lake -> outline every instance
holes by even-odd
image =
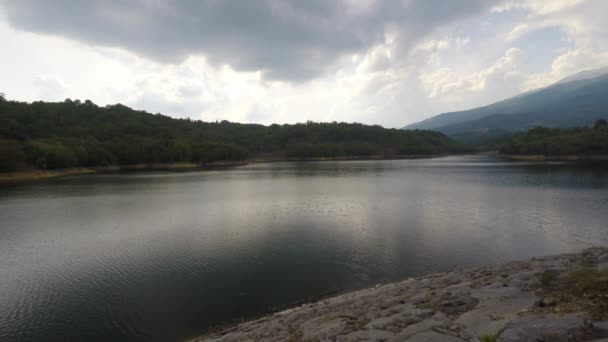
[[[530,257],[572,251],[596,245],[608,245],[608,167],[526,162],[508,162],[489,156],[458,156],[429,159],[383,161],[295,162],[256,164],[225,170],[172,173],[165,172],[79,176],[40,183],[0,188],[0,341],[142,340],[182,340],[202,333],[212,326],[251,317],[300,300],[338,290],[348,291],[418,275]]]

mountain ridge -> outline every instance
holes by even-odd
[[[447,112],[404,127],[403,129],[430,129],[451,135],[468,133],[484,133],[502,131],[513,132],[522,131],[540,125],[552,127],[572,127],[592,124],[596,120],[608,113],[608,68],[582,71],[547,87],[519,95],[484,106],[461,111]]]

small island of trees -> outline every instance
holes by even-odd
[[[600,119],[591,127],[582,127],[570,129],[562,129],[539,127],[531,129],[526,133],[515,137],[509,142],[500,148],[500,153],[508,155],[535,155],[558,156],[577,156],[608,155],[608,122],[604,119]]]

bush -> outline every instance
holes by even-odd
[[[495,342],[497,341],[497,337],[494,335],[484,335],[486,336],[481,336],[480,339],[481,342]]]
[[[26,156],[24,152],[20,143],[16,140],[0,139],[0,170],[5,172],[18,170],[24,167],[26,162]]]
[[[78,166],[79,162],[77,155],[72,150],[60,143],[54,142],[47,142],[35,141],[30,143],[29,148],[33,164],[39,168],[45,169],[68,168]]]

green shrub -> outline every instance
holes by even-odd
[[[17,140],[0,139],[0,171],[4,172],[17,170],[25,166],[26,156],[23,150],[21,145]]]
[[[480,341],[483,342],[495,342],[497,341],[497,337],[494,335],[487,335],[480,337]]]

